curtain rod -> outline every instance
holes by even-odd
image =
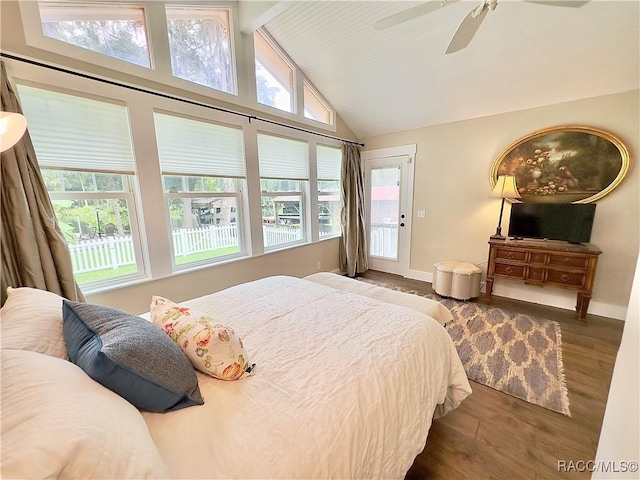
[[[364,147],[365,145],[362,143],[325,134],[286,124],[276,121],[220,107],[210,104],[195,101],[184,98],[163,93],[103,78],[89,74],[78,72],[61,67],[44,63],[34,60],[25,58],[4,52],[0,52],[0,58],[6,58],[76,76],[131,90],[185,103],[247,118],[250,124],[252,120],[260,121],[294,130],[340,141],[347,144],[356,145]]]

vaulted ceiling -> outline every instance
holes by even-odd
[[[425,2],[377,1],[323,1],[308,0],[295,2],[259,2],[261,15],[254,13],[241,18],[243,29],[248,31],[262,24],[322,93],[360,140],[373,136],[636,89],[640,88],[640,1],[593,0],[580,8],[555,7],[516,0],[501,0],[494,11],[490,10],[468,48],[445,56],[445,51],[460,22],[481,0],[460,1],[383,31],[372,28],[376,21]]]

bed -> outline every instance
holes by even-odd
[[[229,324],[242,337],[247,354],[256,367],[237,381],[224,381],[196,371],[198,385],[204,404],[164,413],[141,412],[137,414],[127,407],[128,429],[135,429],[137,437],[128,431],[118,433],[121,439],[134,436],[137,455],[126,454],[127,465],[122,458],[104,459],[101,471],[84,471],[76,477],[265,478],[402,478],[424,447],[432,420],[457,407],[472,391],[453,343],[439,321],[415,309],[313,281],[284,276],[275,276],[243,284],[180,304]],[[3,411],[3,472],[12,473],[28,458],[30,445],[18,419],[6,419]],[[15,320],[4,321],[11,312],[3,306],[3,376],[19,373],[25,382],[25,353],[6,352],[6,337],[19,343]],[[40,350],[35,363],[42,372],[42,355],[65,356],[58,343],[49,353],[31,345],[22,349]],[[69,456],[57,438],[59,462],[69,462]],[[18,401],[9,394],[6,398],[3,384],[3,410]],[[139,418],[143,419],[149,439],[141,440]],[[93,389],[101,386],[89,379]]]

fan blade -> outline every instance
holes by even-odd
[[[458,0],[431,0],[424,3],[385,18],[375,22],[374,29],[379,30],[383,30],[400,24],[426,14],[430,13]]]
[[[470,42],[477,31],[488,12],[488,8],[484,8],[481,13],[474,17],[475,9],[470,12],[464,19],[458,28],[453,37],[445,53],[448,54],[456,52],[466,47]]]
[[[590,2],[590,0],[582,0],[584,1],[576,0],[547,0],[549,1],[541,0],[523,0],[529,3],[551,6],[556,6],[574,8],[582,7],[584,5]]]

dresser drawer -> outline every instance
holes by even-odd
[[[496,263],[495,268],[495,275],[498,275],[513,278],[523,279],[525,271],[526,266],[504,264]]]
[[[583,256],[571,256],[567,255],[549,254],[549,266],[563,266],[577,269],[586,270],[588,265],[588,258]]]
[[[498,248],[496,251],[496,260],[500,259],[505,260],[510,260],[522,262],[526,261],[527,252],[522,250],[502,249]]]
[[[581,273],[577,273],[567,272],[559,270],[549,269],[547,273],[547,278],[546,282],[551,284],[562,285],[581,288],[585,285],[586,275]]]
[[[544,281],[544,274],[545,270],[544,268],[540,268],[528,267],[525,279],[531,281],[539,283]]]
[[[531,253],[529,261],[530,264],[537,264],[544,265],[546,261],[547,256],[548,255],[544,253],[532,252]]]

